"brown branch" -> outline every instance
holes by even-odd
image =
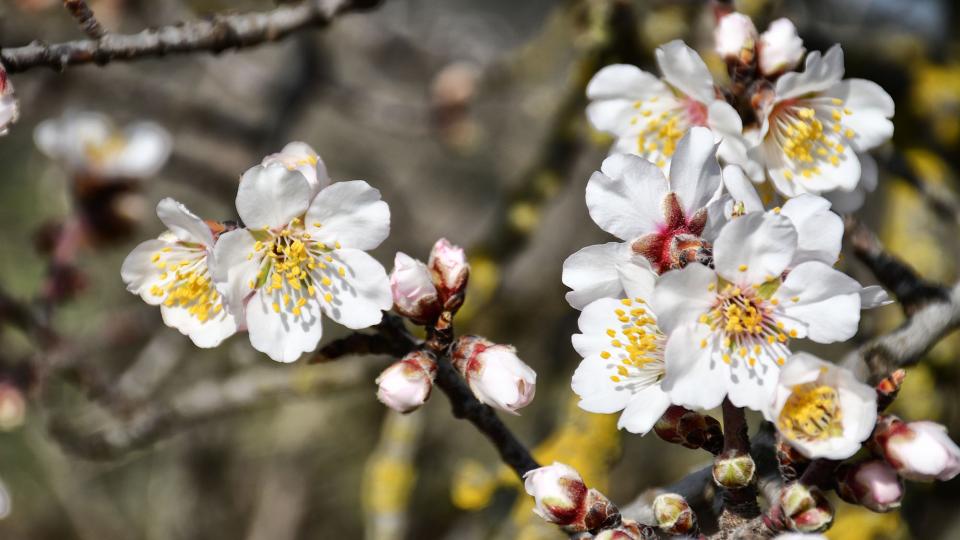
[[[296,4],[281,6],[269,11],[234,15],[215,15],[209,20],[188,22],[144,30],[136,34],[107,34],[97,39],[80,40],[54,44],[35,42],[25,46],[0,50],[0,59],[8,72],[18,73],[41,65],[61,70],[68,66],[92,63],[103,65],[113,61],[126,61],[177,54],[184,54],[202,51],[217,53],[227,50],[244,48],[279,40],[301,29],[327,27],[337,16],[377,6],[381,0],[304,0]]]
[[[77,21],[84,33],[92,39],[98,40],[104,37],[107,33],[95,16],[92,10],[90,9],[85,0],[64,0],[64,6]]]

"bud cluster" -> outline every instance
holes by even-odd
[[[410,353],[384,370],[375,381],[378,385],[377,397],[383,404],[400,413],[408,413],[417,409],[425,403],[430,396],[437,369],[436,361],[428,351],[415,351]]]
[[[427,265],[401,252],[397,253],[393,270],[390,276],[390,284],[395,310],[415,323],[425,325],[433,323],[443,311],[455,312],[462,306],[470,269],[463,249],[450,243],[445,239],[440,239],[433,246]]]
[[[478,336],[462,336],[454,345],[451,359],[454,366],[459,371],[478,400],[487,405],[515,414],[517,410],[529,404],[535,396],[536,372],[522,361],[516,354],[516,349],[509,345],[500,345]]]

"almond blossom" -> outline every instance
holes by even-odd
[[[261,165],[269,165],[275,163],[281,164],[291,170],[299,171],[307,180],[310,186],[317,192],[330,184],[330,179],[324,162],[311,146],[303,142],[295,141],[287,144],[280,152],[268,155],[261,160]]]
[[[9,126],[16,122],[19,116],[19,104],[14,94],[14,89],[12,84],[9,80],[7,73],[4,67],[0,64],[0,135],[6,135],[9,130]]]
[[[351,329],[365,328],[381,321],[383,311],[393,305],[389,282],[383,266],[364,251],[378,246],[389,234],[390,216],[388,205],[380,199],[380,193],[362,180],[332,183],[314,195],[314,186],[302,172],[280,161],[250,168],[241,179],[236,201],[237,211],[246,227],[223,234],[215,248],[216,268],[213,277],[237,312],[244,312],[243,320],[254,348],[281,362],[294,362],[302,353],[314,350],[322,335],[320,312]]]
[[[613,134],[617,138],[612,150],[641,156],[663,168],[667,167],[679,147],[680,139],[693,126],[710,127],[722,140],[719,151],[721,158],[730,163],[745,163],[747,148],[742,138],[742,120],[734,108],[723,99],[714,86],[714,81],[706,65],[696,52],[681,41],[677,40],[661,45],[655,52],[658,66],[663,76],[662,80],[632,65],[618,64],[607,66],[597,72],[587,87],[587,95],[591,102],[587,109],[588,119],[597,130]]]
[[[148,304],[159,305],[164,323],[187,335],[198,347],[212,348],[237,331],[238,325],[234,312],[215,288],[211,277],[213,264],[212,257],[215,235],[211,226],[175,200],[166,197],[157,205],[157,215],[168,229],[156,239],[142,242],[126,257],[121,269],[121,275],[129,291],[140,296]]]
[[[519,358],[514,347],[507,345],[495,344],[479,336],[463,336],[456,343],[450,360],[460,373],[475,396],[480,402],[515,415],[519,409],[528,405],[534,399],[537,373]]]
[[[617,267],[637,265],[651,266],[660,272],[692,261],[709,259],[709,249],[701,239],[712,240],[724,218],[721,191],[721,171],[716,158],[716,147],[711,132],[703,128],[693,128],[679,142],[668,180],[660,169],[649,161],[633,155],[615,154],[605,159],[600,170],[591,176],[586,189],[586,202],[591,217],[599,227],[624,241],[589,246],[568,257],[563,266],[562,282],[573,290],[567,293],[566,299],[574,308],[581,309],[594,300],[606,297],[618,297],[623,291]]]
[[[781,18],[771,22],[767,30],[760,35],[758,61],[761,72],[768,76],[776,76],[788,70],[794,69],[802,59],[805,53],[802,39],[798,36],[796,27],[789,19]]]

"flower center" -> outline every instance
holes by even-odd
[[[607,328],[606,333],[610,340],[610,349],[601,351],[600,356],[605,360],[613,359],[618,362],[612,366],[617,372],[616,376],[611,374],[610,379],[615,382],[621,382],[625,377],[633,380],[640,378],[640,383],[645,386],[659,381],[663,375],[662,349],[664,337],[642,298],[628,299],[621,300],[622,307],[614,310],[617,320],[621,323],[619,327]]]
[[[842,435],[843,430],[842,425],[842,414],[839,403],[839,396],[837,390],[833,387],[812,382],[795,385],[780,414],[778,421],[778,426],[787,436],[796,439],[811,440],[822,440]]]
[[[716,296],[714,307],[700,317],[700,322],[708,325],[715,334],[722,336],[721,347],[723,351],[722,360],[728,364],[732,363],[734,355],[741,357],[752,367],[756,365],[758,358],[765,355],[775,359],[778,365],[783,365],[788,354],[789,339],[797,335],[795,330],[785,331],[783,323],[773,317],[777,303],[776,299],[768,300],[763,297],[752,287],[741,288],[727,283]],[[707,289],[713,291],[717,288],[712,282]],[[707,344],[705,339],[700,345],[704,349]]]
[[[85,152],[88,158],[95,163],[102,164],[110,159],[119,155],[126,146],[127,142],[126,138],[122,134],[114,133],[102,141],[97,142],[91,141],[86,141],[83,146]]]
[[[171,255],[175,251],[170,247],[165,247],[152,255],[151,262],[163,272],[159,276],[162,283],[151,286],[150,293],[159,298],[164,296],[163,306],[183,308],[202,323],[220,313],[223,308],[221,297],[213,287],[206,261],[206,254],[203,248],[191,244],[181,243],[185,247],[196,252],[191,258],[171,260]]]
[[[666,163],[666,158],[670,158],[675,152],[679,140],[691,126],[706,125],[707,117],[707,109],[703,104],[689,98],[669,99],[661,101],[657,95],[647,100],[634,101],[634,108],[638,113],[630,119],[631,125],[641,126],[637,138],[637,153],[641,155],[656,156],[656,166],[663,167]]]
[[[795,170],[786,170],[783,175],[790,181],[799,173],[805,179],[822,173],[820,165],[826,163],[834,167],[838,167],[846,149],[841,138],[852,139],[856,133],[850,128],[844,128],[841,122],[844,116],[852,114],[850,109],[843,107],[843,100],[836,98],[816,98],[804,101],[803,106],[796,101],[789,101],[777,106],[773,114],[773,136],[793,165]]]

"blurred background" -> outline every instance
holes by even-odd
[[[438,393],[421,411],[401,418],[376,402],[374,378],[389,358],[345,358],[331,364],[275,364],[237,335],[214,350],[200,350],[160,320],[159,312],[125,291],[118,272],[123,258],[137,243],[162,232],[153,210],[160,198],[173,196],[207,219],[235,219],[233,204],[239,174],[291,140],[305,140],[321,154],[334,180],[362,178],[381,190],[393,213],[392,235],[374,254],[389,269],[397,249],[423,260],[440,235],[468,248],[473,268],[467,304],[457,319],[458,330],[513,344],[539,375],[536,398],[520,417],[506,419],[542,462],[565,461],[622,507],[648,489],[668,484],[710,461],[706,452],[682,451],[658,439],[616,432],[616,417],[580,412],[568,382],[579,360],[569,343],[579,314],[566,304],[559,273],[565,256],[608,237],[588,219],[583,197],[586,180],[604,156],[611,140],[589,129],[584,116],[584,88],[592,73],[607,63],[626,61],[653,71],[652,50],[676,37],[697,48],[722,80],[724,64],[712,51],[713,11],[703,1],[388,0],[375,11],[343,17],[325,31],[304,31],[281,42],[233,52],[68,68],[63,74],[40,68],[11,76],[21,103],[21,119],[0,142],[0,288],[7,299],[38,303],[56,337],[22,328],[11,310],[0,310],[0,539],[94,539],[550,539],[564,536],[534,516],[512,473],[499,465],[492,447],[469,425],[452,417],[446,397]],[[960,6],[949,0],[735,1],[762,29],[775,17],[791,17],[810,51],[843,44],[848,76],[873,79],[896,100],[894,144],[879,151],[880,187],[859,213],[890,249],[931,280],[954,281],[958,262],[957,221],[931,211],[920,193],[954,193],[960,162]],[[117,210],[133,223],[83,250],[65,276],[49,264],[49,239],[74,212],[78,188],[68,172],[37,151],[31,134],[36,123],[69,111],[101,111],[120,123],[148,119],[163,125],[174,137],[173,156],[156,177],[145,180]],[[878,515],[840,502],[830,538],[841,539],[960,538],[960,480],[928,485],[911,483],[902,510]],[[910,371],[893,411],[908,419],[934,419],[960,436],[960,377],[955,334]],[[128,32],[222,12],[272,9],[273,2],[253,0],[91,0],[90,4],[109,31]],[[58,0],[0,0],[0,47],[84,37]],[[866,313],[857,340],[864,341],[902,321],[898,306]],[[875,281],[851,256],[840,263],[864,284]],[[858,342],[815,351],[838,360]],[[324,343],[347,332],[327,322]]]

